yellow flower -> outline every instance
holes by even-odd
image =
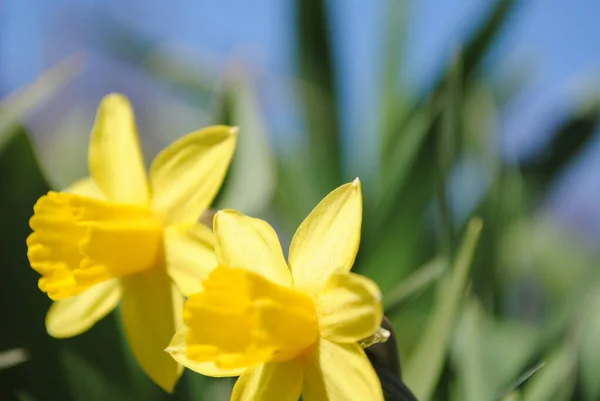
[[[29,261],[33,269],[40,273],[39,288],[55,301],[47,314],[46,325],[49,334],[58,338],[75,336],[87,330],[119,304],[124,329],[130,348],[142,368],[151,379],[167,391],[171,391],[183,369],[163,351],[181,323],[183,296],[201,289],[199,284],[217,264],[214,254],[214,237],[210,229],[197,223],[200,216],[211,203],[222,183],[234,150],[237,128],[214,126],[186,135],[162,151],[154,160],[147,175],[137,135],[133,112],[127,98],[118,94],[109,94],[101,102],[91,136],[89,151],[90,178],[81,180],[63,192],[50,192],[37,201],[30,223],[33,232],[27,239]]]
[[[379,289],[372,281],[350,272],[359,245],[362,209],[360,183],[358,179],[333,191],[314,209],[297,230],[289,251],[289,269],[285,261],[276,233],[266,222],[229,210],[217,212],[213,223],[217,244],[216,249],[219,265],[203,283],[204,291],[189,297],[184,308],[185,327],[177,333],[167,350],[179,362],[191,369],[208,376],[233,376],[241,374],[233,390],[232,401],[297,401],[300,395],[307,401],[382,401],[383,397],[379,380],[358,342],[374,334],[380,326],[382,314]]]

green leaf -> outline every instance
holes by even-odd
[[[504,320],[496,320],[486,314],[478,301],[473,296],[464,309],[453,337],[452,360],[457,380],[457,388],[460,400],[472,401],[498,399],[493,396],[500,394],[506,395],[522,384],[521,379],[528,377],[527,372],[515,381],[515,377],[519,375],[535,354],[540,337],[534,327],[516,322]],[[509,387],[508,382],[513,382]]]
[[[449,73],[447,88],[444,92],[442,118],[440,131],[436,139],[437,162],[436,187],[436,201],[439,211],[438,249],[443,252],[449,260],[453,260],[454,242],[454,234],[453,211],[451,210],[449,196],[450,196],[449,181],[450,174],[454,168],[459,140],[458,135],[461,130],[462,121],[461,117],[462,99],[461,81],[462,77],[462,62],[461,58],[456,58],[455,63]]]
[[[497,0],[481,23],[479,27],[467,42],[465,46],[464,59],[464,70],[465,78],[468,78],[479,65],[483,59],[488,53],[493,45],[500,36],[514,10],[519,2],[519,0]]]
[[[514,391],[512,392],[500,400],[503,401],[520,401],[521,399],[521,393],[517,391]]]
[[[582,388],[587,400],[593,400],[600,399],[600,380],[598,380],[598,373],[600,370],[600,348],[598,347],[600,336],[600,287],[597,286],[589,302],[586,306],[587,312],[581,335],[580,353],[579,362]]]
[[[29,393],[22,391],[17,391],[16,395],[18,400],[21,401],[36,401],[34,397],[32,397]]]
[[[38,274],[30,268],[27,257],[26,238],[30,232],[28,221],[32,214],[34,202],[49,189],[41,173],[33,152],[29,138],[22,128],[16,127],[17,131],[8,139],[0,153],[0,220],[4,229],[0,231],[0,253],[2,257],[2,267],[0,271],[0,302],[3,306],[0,310],[0,349],[25,348],[30,356],[29,361],[9,370],[4,370],[0,376],[0,388],[12,394],[21,391],[38,400],[69,401],[71,397],[63,369],[59,362],[60,351],[55,340],[48,336],[44,326],[45,315],[51,300],[37,288]]]
[[[381,131],[383,135],[381,143],[385,144],[389,143],[390,138],[394,133],[397,122],[406,111],[406,107],[408,104],[408,94],[403,91],[398,92],[398,84],[402,69],[401,60],[405,46],[405,42],[408,12],[407,3],[394,0],[387,0],[384,5],[385,9],[385,24],[383,36],[383,57],[380,87],[381,96],[380,109]]]
[[[569,400],[573,389],[576,360],[576,356],[571,345],[566,344],[550,354],[546,361],[544,369],[530,380],[524,390],[523,397],[523,401],[540,401],[557,400],[555,401]]]
[[[340,184],[342,179],[339,116],[337,105],[336,86],[336,81],[331,44],[329,20],[327,2],[323,0],[296,0],[297,35],[299,56],[299,77],[301,81],[300,89],[307,133],[308,145],[310,152],[310,161],[307,166],[312,178],[312,184],[317,187],[321,197]]]
[[[405,377],[405,381],[415,394],[419,400],[424,401],[430,400],[437,383],[445,361],[449,335],[453,325],[459,304],[464,295],[469,271],[482,227],[482,221],[477,218],[473,218],[468,225],[463,242],[456,257],[452,271],[443,283],[423,335],[415,350],[408,361]]]
[[[385,314],[389,315],[395,312],[411,298],[423,291],[438,280],[446,270],[448,265],[447,261],[439,257],[432,260],[414,272],[389,292],[385,294],[383,303],[384,305]]]
[[[502,392],[502,395],[497,399],[504,400],[508,399],[512,395],[516,394],[517,389],[521,387],[525,383],[529,380],[539,371],[545,366],[545,362],[541,362],[530,369],[517,378],[514,382],[510,384],[506,390]]]
[[[208,71],[204,62],[195,63],[191,62],[198,54],[190,53],[188,48],[184,53],[161,43],[128,25],[121,22],[106,13],[96,12],[90,28],[98,34],[94,35],[92,44],[100,47],[111,55],[142,70],[153,78],[168,84],[174,90],[192,100],[197,104],[208,105],[212,97],[215,83],[215,74]]]
[[[437,113],[435,113],[433,104],[431,106],[420,109],[410,117],[405,127],[397,145],[393,148],[387,167],[382,172],[381,193],[376,207],[371,211],[373,223],[373,231],[380,229],[385,225],[397,204],[398,199],[406,188],[410,178],[412,170],[421,155],[421,151],[425,146],[427,137],[431,132],[432,125]]]
[[[452,356],[452,361],[456,368],[457,382],[458,389],[460,392],[459,400],[470,401],[491,400],[494,393],[494,388],[493,384],[494,378],[489,375],[485,365],[484,348],[486,323],[484,314],[478,302],[472,297],[466,305],[457,326]]]
[[[277,160],[277,181],[275,199],[275,203],[278,219],[282,225],[282,231],[287,234],[290,240],[295,231],[303,220],[318,203],[320,199],[318,191],[312,184],[312,180],[306,173],[304,152],[283,152],[278,155]],[[283,249],[287,248],[283,242],[282,242]]]
[[[42,75],[29,85],[10,95],[0,102],[0,152],[13,135],[19,132],[17,125],[20,119],[37,107],[48,101],[79,73],[82,68],[82,58],[78,56],[73,56],[63,61]]]
[[[542,150],[520,164],[520,170],[524,177],[541,190],[541,196],[545,194],[553,180],[588,147],[596,132],[600,121],[600,101],[594,99],[583,104],[571,115],[566,118],[555,128],[550,141]]]
[[[248,76],[239,71],[235,74],[230,74],[225,77],[221,104],[220,119],[216,123],[225,123],[240,127],[235,155],[227,177],[226,183],[219,196],[218,207],[233,208],[250,215],[261,215],[267,210],[273,199],[276,182],[276,161],[270,145],[267,129],[259,108],[255,93]]]

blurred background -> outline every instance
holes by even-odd
[[[600,103],[600,4],[591,0],[568,2],[444,0],[301,0],[146,1],[4,0],[0,5],[0,400],[227,400],[233,381],[206,379],[187,371],[173,395],[166,395],[140,372],[121,339],[117,311],[80,337],[57,341],[46,334],[43,320],[50,301],[37,288],[37,275],[28,266],[25,243],[33,202],[49,189],[61,189],[87,174],[87,144],[97,105],[105,93],[121,92],[131,97],[147,162],[169,142],[188,132],[217,122],[241,127],[237,153],[224,186],[213,208],[230,207],[271,221],[286,248],[296,227],[325,194],[359,175],[363,184],[364,216],[361,248],[354,270],[377,281],[383,291],[385,311],[396,329],[404,380],[420,400],[600,400],[600,279],[598,246],[600,239],[600,143],[598,139]]]

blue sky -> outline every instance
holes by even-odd
[[[274,76],[292,74],[294,64],[293,0],[182,0],[170,2],[139,0],[5,0],[0,6],[0,94],[6,94],[30,82],[56,60],[56,46],[66,52],[77,47],[78,32],[86,28],[79,15],[94,15],[94,10],[101,10],[162,42],[175,42],[218,57],[224,57],[234,51],[242,54]],[[550,115],[567,108],[587,93],[600,90],[600,24],[596,23],[600,8],[600,2],[592,0],[553,1],[531,0],[522,3],[498,49],[488,63],[488,69],[503,71],[518,66],[529,66],[534,73],[525,91],[503,116],[502,132],[506,149],[510,152],[527,150],[543,139]],[[330,0],[328,4],[333,12],[332,26],[343,116],[346,157],[353,158],[364,150],[365,133],[371,131],[377,114],[377,95],[382,53],[381,40],[386,6],[390,0]],[[406,57],[403,61],[402,82],[413,92],[425,87],[486,10],[488,3],[477,0],[419,0],[406,3],[408,27]],[[565,189],[551,201],[565,213],[593,213],[600,198],[600,162],[595,162],[600,148],[600,143],[593,146],[574,171],[569,173],[562,184]],[[48,38],[62,30],[61,43],[49,45]],[[103,81],[100,90],[111,90]],[[597,226],[600,234],[600,212]]]

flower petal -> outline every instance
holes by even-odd
[[[303,362],[299,359],[295,359],[284,362],[273,362],[259,365],[244,372],[237,381],[234,386],[231,401],[297,401],[301,395],[303,372]]]
[[[360,182],[357,178],[353,182],[341,186],[330,193],[317,205],[299,227],[294,236],[289,250],[289,263],[292,273],[295,287],[316,295],[323,287],[332,273],[336,271],[349,271],[353,264],[359,246],[362,214],[362,200]]]
[[[245,368],[227,369],[219,367],[213,362],[198,362],[189,359],[186,354],[186,344],[187,328],[183,326],[174,336],[166,351],[180,364],[196,372],[206,376],[215,377],[232,377],[241,375],[246,369]]]
[[[354,343],[370,336],[377,331],[380,326],[383,316],[380,290],[374,282],[362,276],[351,273],[334,273],[330,278],[317,301],[317,311],[321,336],[335,342],[342,343]]]
[[[217,266],[217,262],[214,250],[215,236],[209,228],[201,224],[181,224],[168,227],[165,233],[165,249],[167,264],[167,272],[183,295],[188,296],[192,294],[200,292],[202,288],[201,282],[205,280],[213,269]]]
[[[121,315],[127,339],[130,347],[141,368],[152,380],[166,391],[171,392],[182,372],[182,367],[164,351],[182,322],[183,299],[163,269],[155,269],[122,279],[123,291],[121,306]]]
[[[89,157],[89,168],[91,176],[108,199],[115,202],[141,204],[147,204],[149,197],[148,186],[144,162],[139,143],[133,111],[127,98],[119,94],[109,94],[102,101],[99,107],[90,140]]]
[[[63,190],[63,192],[72,193],[77,195],[84,196],[100,200],[107,200],[106,196],[95,182],[91,177],[87,177],[79,180]]]
[[[304,401],[320,401],[324,400],[333,401],[384,401],[380,382],[374,370],[364,352],[358,344],[338,344],[322,339],[317,347],[308,357],[308,365],[305,370],[302,394]]]
[[[153,202],[155,210],[160,213],[170,222],[196,222],[204,210],[209,207],[221,186],[233,155],[238,129],[226,126],[213,126],[189,134],[176,141],[160,153],[152,163],[150,171],[150,182],[153,193]]]
[[[218,366],[227,368],[250,367],[269,361],[283,361],[301,354],[318,339],[318,325],[314,300],[308,295],[288,287],[277,285],[259,274],[242,269],[218,266],[203,283],[204,291],[189,297],[185,303],[184,320],[188,329],[186,350],[188,358],[202,362],[214,361]]]
[[[46,316],[46,327],[49,334],[56,338],[65,338],[75,336],[84,332],[109,313],[118,305],[121,295],[121,290],[118,280],[111,280],[94,286],[87,290],[75,296],[54,302],[50,308]]]
[[[271,226],[266,221],[246,216],[234,210],[223,210],[216,214],[213,221],[215,234],[217,242],[217,258],[220,264],[230,267],[241,268],[254,272],[280,285],[291,286],[292,282],[290,272],[285,261],[277,235]]]

